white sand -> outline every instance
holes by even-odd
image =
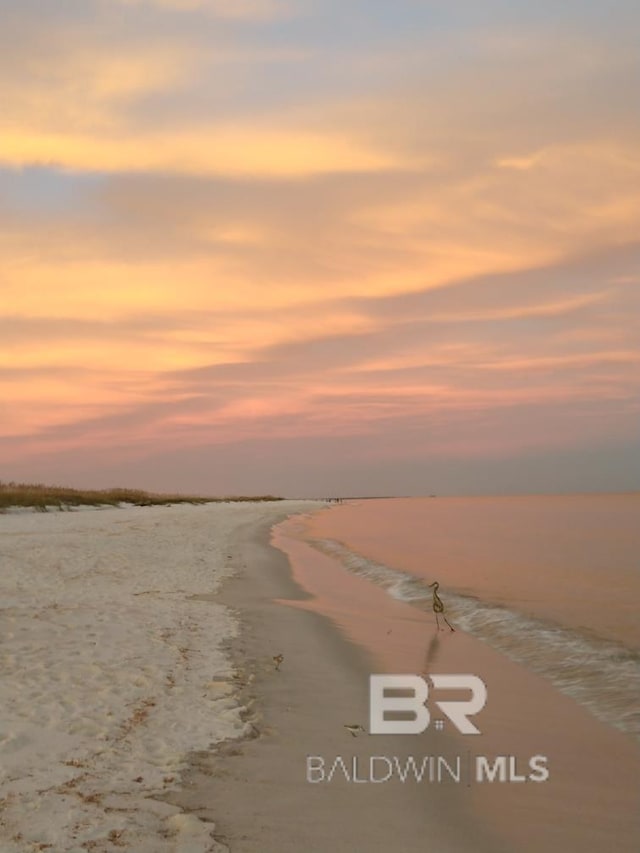
[[[99,512],[0,514],[0,850],[5,853],[47,850],[72,852],[130,850],[140,853],[203,853],[223,849],[212,839],[213,825],[154,798],[178,785],[190,753],[245,733],[242,711],[234,696],[233,670],[222,643],[236,634],[236,623],[228,609],[206,598],[219,588],[221,581],[233,574],[232,543],[240,527],[316,507],[310,502],[271,503],[112,509]]]

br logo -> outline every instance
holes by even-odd
[[[371,734],[420,734],[430,725],[431,715],[425,704],[429,697],[429,683],[422,677],[415,675],[376,674],[370,676],[370,709],[369,730]],[[459,690],[465,692],[465,696],[457,700],[434,700],[434,704],[451,723],[463,734],[480,734],[480,730],[467,718],[480,712],[485,706],[487,699],[487,688],[481,678],[467,674],[431,674],[429,680],[433,689]],[[442,728],[442,720],[436,720],[436,727]]]

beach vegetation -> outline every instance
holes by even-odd
[[[147,506],[181,504],[203,504],[213,502],[275,501],[282,499],[271,495],[249,496],[198,496],[175,493],[157,493],[128,488],[115,488],[99,490],[76,489],[71,487],[40,484],[32,484],[0,481],[0,512],[12,507],[23,507],[43,511],[51,509],[65,510],[80,506],[119,506],[125,504],[140,506]]]

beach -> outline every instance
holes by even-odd
[[[287,501],[267,504],[226,504],[0,516],[3,607],[0,851],[10,853],[35,850],[206,853],[286,853],[393,849],[455,853],[551,850],[566,853],[636,850],[640,836],[637,817],[638,749],[634,738],[603,722],[544,678],[466,631],[435,631],[433,612],[389,594],[389,590],[312,545],[313,538],[330,533],[351,506],[324,508],[323,502]],[[419,735],[369,735],[369,676],[373,673],[474,673],[488,685],[488,702],[475,717],[482,734],[465,736],[452,725],[430,725]],[[479,758],[492,762],[503,756],[505,779],[478,778]]]
[[[23,853],[34,850],[72,851],[129,849],[138,853],[198,853],[217,849],[212,834],[214,826],[162,799],[180,784],[193,752],[208,749],[214,742],[246,736],[252,730],[237,696],[235,672],[226,644],[237,635],[238,622],[229,609],[215,599],[222,583],[238,571],[236,542],[239,530],[275,521],[316,503],[288,502],[220,504],[0,514],[1,645],[0,650],[0,850],[4,853]]]

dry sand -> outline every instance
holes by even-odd
[[[161,800],[162,795],[178,785],[192,752],[209,748],[212,743],[246,734],[251,730],[236,696],[235,672],[224,644],[237,633],[237,623],[227,608],[212,599],[223,581],[236,571],[230,543],[238,530],[266,520],[273,522],[310,505],[305,501],[264,504],[227,504],[0,515],[0,853],[110,851],[126,849],[141,853],[204,853],[215,849],[211,825]]]

